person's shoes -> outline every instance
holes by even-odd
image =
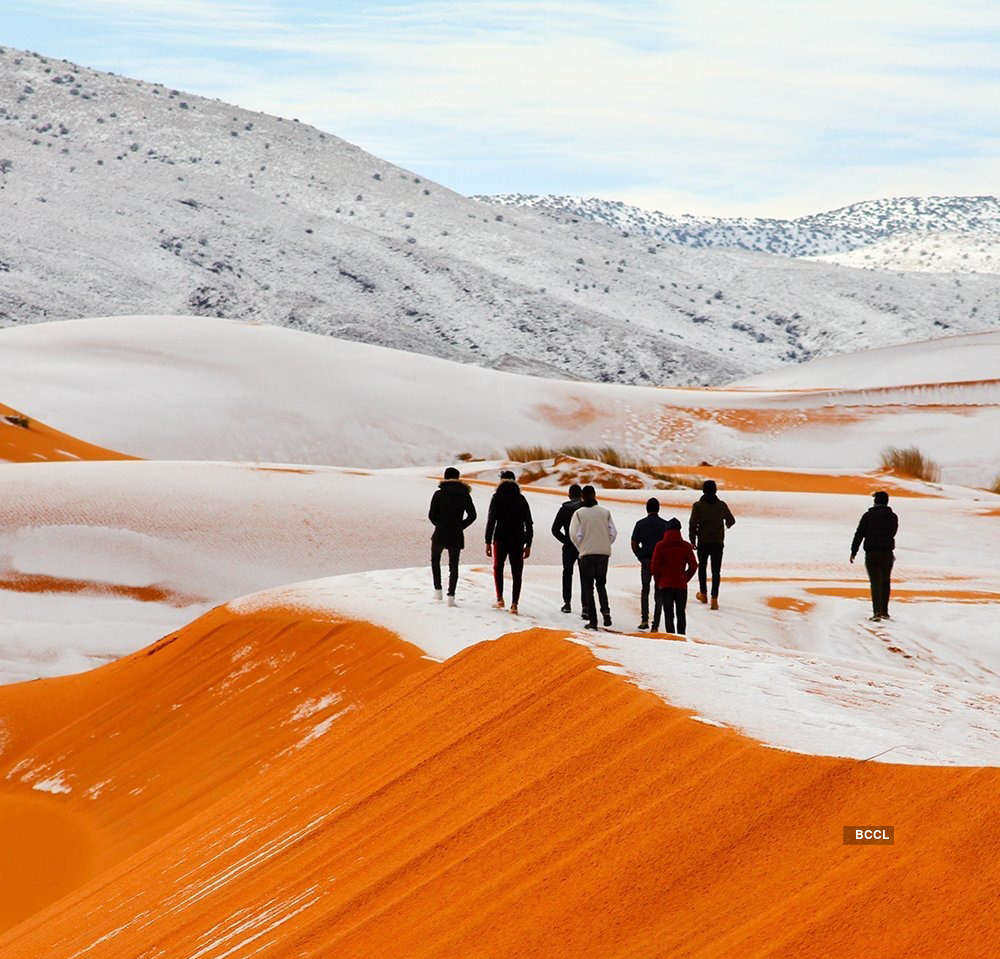
[[[450,607],[456,607],[457,605],[455,596],[451,595],[448,595],[447,600],[447,605]]]
[[[610,613],[603,613],[603,624],[606,628],[612,626],[612,621]]]
[[[585,629],[590,630],[597,631],[598,627],[596,622],[587,622],[584,626]]]
[[[638,625],[637,629],[642,631],[649,630],[649,623],[643,622]]]
[[[886,620],[890,620],[891,622],[891,618],[888,613],[885,613],[881,614],[881,619]]]
[[[518,615],[518,607],[516,603],[512,603],[510,607],[510,613],[514,615]]]
[[[493,608],[498,609],[505,609],[505,603],[503,599],[499,599],[493,604]]]
[[[571,607],[568,603],[561,606],[561,613],[571,613]]]
[[[581,614],[581,618],[585,621],[589,620],[590,618],[590,614],[585,609]]]
[[[697,592],[696,597],[697,601],[701,603],[707,603],[707,599],[706,594],[701,592]]]
[[[434,589],[434,599],[439,601],[443,599],[443,589]]]
[[[874,622],[881,622],[882,616],[878,614],[873,614],[869,619],[869,621]]]
[[[715,610],[719,610],[719,605],[717,597],[712,597],[710,607],[710,609]]]

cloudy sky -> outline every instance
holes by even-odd
[[[564,193],[605,196],[675,213],[794,215],[885,195],[1000,193],[1000,5],[993,0],[730,0],[463,0],[413,0],[409,3],[329,0],[3,0],[0,42],[309,122],[462,192]]]

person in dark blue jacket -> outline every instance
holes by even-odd
[[[655,498],[650,498],[646,503],[647,516],[635,524],[631,539],[631,549],[641,565],[641,620],[638,630],[649,630],[649,593],[652,576],[651,569],[651,562],[654,550],[663,537],[668,524],[659,516],[660,502]],[[654,588],[654,622],[659,624],[661,602],[660,591]]]

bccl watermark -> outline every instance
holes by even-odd
[[[843,844],[868,845],[894,845],[894,826],[843,826]]]

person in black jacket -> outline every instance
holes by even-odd
[[[701,603],[708,603],[707,570],[711,563],[711,609],[717,610],[726,530],[732,527],[736,522],[727,504],[718,497],[716,481],[707,480],[702,483],[703,496],[693,504],[689,521],[689,540],[697,551],[699,586],[696,598]]]
[[[533,536],[533,524],[529,505],[518,487],[513,471],[506,470],[501,473],[501,481],[491,500],[485,535],[487,557],[492,557],[497,600],[494,608],[504,609],[503,588],[504,566],[509,559],[512,578],[511,613],[517,614],[522,581],[524,560],[529,557]]]
[[[573,513],[582,506],[581,485],[573,483],[569,488],[568,493],[569,499],[561,505],[552,524],[551,531],[553,536],[562,543],[562,587],[563,605],[561,609],[563,613],[571,612],[572,585],[574,569],[578,567],[579,554],[576,547],[569,538],[569,526]],[[583,593],[581,572],[581,597]]]
[[[442,594],[441,558],[443,550],[448,550],[449,566],[448,605],[454,606],[458,575],[459,555],[464,546],[464,531],[476,520],[477,516],[469,486],[461,481],[459,471],[452,466],[444,471],[444,478],[432,497],[428,517],[434,528],[431,540],[431,565],[435,598],[441,600]]]
[[[850,560],[852,564],[860,547],[864,544],[866,569],[869,576],[873,613],[870,619],[875,622],[890,618],[888,611],[891,577],[894,561],[895,537],[898,530],[898,518],[889,505],[889,494],[883,490],[873,494],[874,505],[864,513],[860,520],[852,542]]]
[[[660,502],[655,498],[650,498],[646,504],[647,516],[635,524],[631,539],[631,549],[641,565],[641,620],[638,630],[649,630],[649,596],[651,577],[651,560],[655,547],[662,539],[668,523],[659,516]],[[654,588],[654,623],[658,625],[660,618],[661,599],[659,590]]]

